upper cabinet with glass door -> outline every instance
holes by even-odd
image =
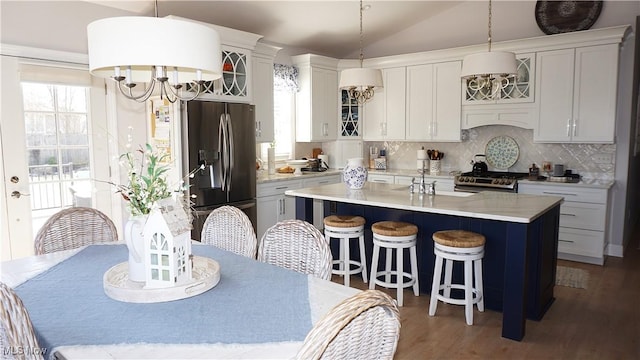
[[[224,46],[222,52],[222,76],[219,80],[205,82],[202,92],[198,99],[218,100],[249,103],[252,101],[251,72],[251,51],[245,49],[233,48]],[[193,88],[189,85],[188,90],[193,91]]]
[[[504,88],[499,90],[494,98],[491,97],[491,92],[487,89],[477,89],[475,80],[466,80],[463,88],[462,105],[469,105],[490,104],[503,103],[530,103],[534,101],[535,57],[535,53],[517,54],[517,74],[508,77],[508,83]]]
[[[346,90],[341,90],[341,110],[339,137],[344,138],[362,138],[359,121],[359,107],[356,98],[351,98]]]

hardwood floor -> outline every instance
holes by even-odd
[[[558,264],[587,270],[589,274],[588,290],[558,286],[554,288],[555,301],[541,322],[527,320],[525,339],[518,343],[501,337],[502,313],[488,310],[482,313],[474,310],[474,326],[467,326],[464,319],[464,307],[439,303],[435,317],[428,317],[429,295],[414,297],[410,289],[404,289],[404,305],[401,309],[401,333],[395,359],[640,359],[640,252],[639,247],[640,231],[636,231],[624,258],[609,257],[602,266],[559,260]],[[363,289],[367,288],[359,276],[351,276],[352,286]],[[395,290],[390,291],[377,287],[395,298]],[[333,280],[342,284],[342,278],[334,275]]]

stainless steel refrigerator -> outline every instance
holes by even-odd
[[[256,198],[255,134],[254,105],[242,104],[193,100],[182,104],[182,133],[184,174],[205,164],[204,169],[196,171],[193,178],[189,179],[189,191],[195,212],[191,239],[200,240],[201,231],[205,221],[210,212],[223,205],[230,205],[241,208],[247,215],[256,229]]]

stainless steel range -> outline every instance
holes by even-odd
[[[496,191],[517,193],[518,189],[518,179],[522,179],[527,177],[529,173],[500,172],[488,171],[487,172],[477,173],[472,172],[462,173],[463,174],[454,177],[454,191],[465,192]]]

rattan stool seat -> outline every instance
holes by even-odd
[[[433,233],[433,239],[436,243],[447,246],[461,248],[471,248],[480,246],[484,245],[486,241],[484,236],[480,234],[474,232],[463,230],[445,230]]]
[[[345,228],[363,226],[366,222],[364,218],[360,216],[346,215],[331,215],[326,217],[325,217],[323,221],[325,225],[336,227]]]
[[[388,236],[405,236],[416,235],[418,232],[418,226],[406,222],[392,221],[380,221],[382,222],[377,222],[372,225],[372,232],[376,234]]]

